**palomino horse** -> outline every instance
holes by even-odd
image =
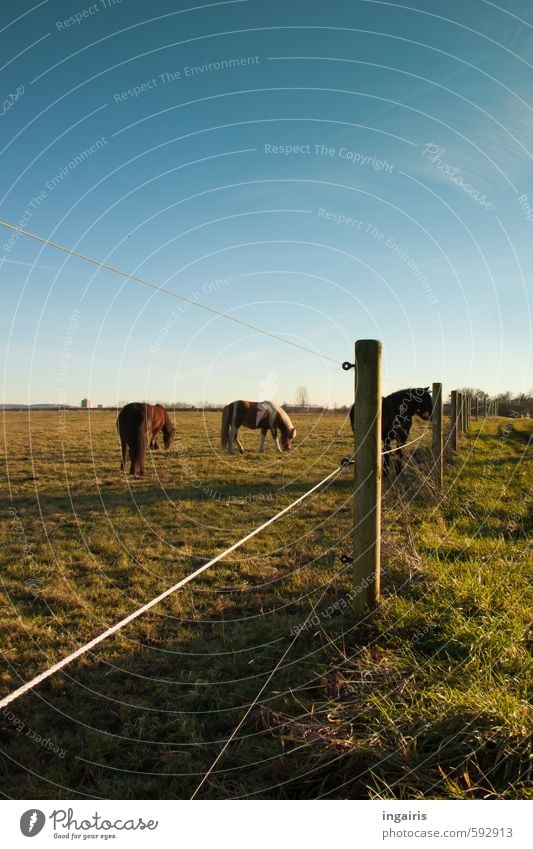
[[[433,405],[429,387],[423,388],[413,388],[400,390],[382,399],[382,439],[385,452],[390,452],[392,442],[396,441],[397,448],[394,452],[396,459],[396,473],[402,472],[402,448],[407,441],[412,424],[412,419],[415,414],[425,420],[430,420]],[[385,453],[384,460],[384,468],[386,472],[389,468],[391,453]],[[352,431],[354,427],[354,404],[349,412]]]
[[[244,448],[238,437],[238,430],[242,426],[252,429],[262,428],[259,444],[259,451],[264,451],[264,444],[267,432],[271,432],[277,452],[290,450],[296,431],[286,411],[273,401],[256,402],[243,400],[237,400],[225,406],[222,417],[221,438],[221,446],[233,453],[235,441],[240,452],[244,454]],[[279,428],[281,436],[281,447],[277,435]]]
[[[130,475],[143,475],[145,456],[147,445],[154,448],[158,447],[156,437],[161,429],[163,433],[165,448],[169,448],[174,437],[175,429],[165,409],[160,405],[153,406],[149,404],[133,402],[126,405],[120,412],[117,419],[117,426],[121,442],[122,458],[121,469],[125,470],[128,450],[130,455]]]

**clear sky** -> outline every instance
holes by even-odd
[[[128,400],[225,402],[238,398],[295,401],[297,386],[306,385],[312,403],[349,403],[353,392],[353,375],[339,369],[359,337],[382,339],[384,391],[442,380],[446,395],[453,386],[478,386],[491,392],[532,388],[530,299],[533,262],[533,8],[529,0],[380,2],[357,0],[237,0],[217,3],[125,0],[48,0],[34,4],[24,0],[4,10],[0,39],[2,57],[1,158],[1,218],[308,348],[325,357],[309,354],[0,228],[2,387],[3,402],[78,404],[82,396],[106,405]]]

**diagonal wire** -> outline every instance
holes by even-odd
[[[179,300],[257,332],[270,337],[285,344],[290,345],[320,358],[339,365],[339,361],[285,338],[201,303],[197,302],[190,298],[178,294],[138,276],[127,272],[64,246],[5,221],[0,220],[0,225],[10,230],[26,236],[46,245],[57,249],[126,278]]]
[[[55,664],[0,700],[0,709],[4,708],[13,701],[29,691],[77,658],[85,654],[108,637],[116,633],[126,625],[156,605],[234,551],[265,528],[274,523],[343,470],[345,466],[341,465],[319,482],[269,519],[203,565],[135,611]]]

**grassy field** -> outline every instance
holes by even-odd
[[[198,579],[0,714],[2,793],[9,798],[190,798],[235,730],[239,729],[198,791],[199,798],[522,798],[530,793],[531,585],[530,579],[531,469],[526,455],[533,428],[530,420],[492,419],[474,424],[452,465],[447,465],[445,494],[439,497],[427,478],[427,437],[418,444],[401,479],[384,487],[383,556],[383,601],[378,610],[356,624],[346,601],[351,575],[338,556],[350,550],[352,480],[350,470]],[[294,416],[298,431],[295,450],[288,455],[257,454],[257,435],[243,430],[246,455],[220,455],[218,443],[219,414],[177,413],[177,440],[171,452],[151,452],[144,479],[130,479],[121,474],[113,414],[93,412],[3,414],[6,501],[2,514],[2,580],[0,692],[3,696],[162,591],[278,511],[336,467],[352,446],[349,429],[340,415]]]

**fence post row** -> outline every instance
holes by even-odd
[[[379,602],[380,594],[381,479],[382,448],[381,431],[381,356],[382,346],[379,340],[359,340],[355,343],[354,470],[353,597],[353,604],[356,615],[362,613],[365,607],[371,608]]]
[[[432,417],[432,444],[433,466],[433,476],[436,486],[441,490],[443,483],[443,446],[442,423],[443,412],[442,389],[442,383],[434,382],[432,385],[432,396],[433,400]]]
[[[457,390],[452,390],[451,395],[451,419],[450,442],[450,447],[453,452],[457,452],[458,424],[458,394]]]

